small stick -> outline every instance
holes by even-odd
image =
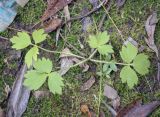
[[[110,106],[104,101],[102,99],[102,103],[106,106],[113,116],[114,117],[118,116],[117,115],[117,112]]]
[[[159,67],[157,67],[158,69],[157,72],[158,70],[157,75],[157,80],[160,81],[160,63],[158,61],[157,65]]]
[[[125,42],[125,40],[122,33],[117,26],[112,18],[107,10],[103,4],[102,5],[102,6],[104,10],[113,24],[116,29],[121,37],[122,41]]]
[[[8,29],[13,30],[20,32],[24,31],[28,33],[29,34],[31,34],[31,32],[24,30],[19,29],[11,27],[7,27]]]
[[[86,56],[85,55],[84,53],[79,51],[78,49],[68,42],[66,40],[67,45],[71,47],[72,48],[82,56]],[[63,37],[61,33],[60,34],[61,37],[65,42],[65,38]]]
[[[67,42],[67,45],[72,48],[76,51],[82,56],[86,56],[85,53],[79,51],[76,47],[71,44]]]
[[[101,29],[105,20],[107,16],[106,12],[105,14],[103,14],[102,18],[98,26],[98,30],[102,30]],[[111,6],[111,2],[110,0],[106,9],[108,12],[110,10]]]
[[[90,11],[84,15],[73,18],[72,18],[69,20],[68,20],[61,25],[62,26],[68,23],[69,22],[80,19],[84,19],[83,18],[88,16],[100,9],[103,5],[104,4],[106,4],[106,0],[103,0],[98,6],[94,8]]]
[[[5,37],[0,36],[0,40],[1,39],[9,41],[9,39]]]

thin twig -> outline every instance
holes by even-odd
[[[94,59],[90,59],[90,61],[98,63],[104,63],[108,64],[109,63],[113,63],[111,60],[111,62],[99,60]],[[134,64],[128,64],[115,62],[115,64],[120,65],[125,65],[123,66],[128,65],[132,66]]]
[[[56,47],[58,45],[58,41],[59,39],[61,28],[58,28],[56,32]]]
[[[123,42],[125,42],[125,40],[123,36],[121,31],[119,29],[110,15],[104,5],[102,5],[103,8],[111,21],[117,30],[119,34],[120,35]]]
[[[157,80],[160,81],[160,63],[158,61],[157,66]]]
[[[20,32],[24,31],[28,33],[29,34],[30,34],[32,33],[26,30],[23,30],[11,27],[7,27],[8,29],[13,30]]]
[[[101,29],[105,20],[107,16],[106,12],[104,15],[103,13],[103,15],[100,22],[98,26],[98,30],[102,30]],[[111,7],[111,0],[109,0],[109,2],[106,8],[107,11],[109,11]]]
[[[5,37],[0,36],[0,40],[1,39],[9,41],[9,39]]]
[[[98,26],[98,30],[102,30],[101,29],[105,20],[107,16],[108,15],[104,14],[103,15],[100,22]]]
[[[67,41],[67,45],[78,53],[82,56],[86,56],[86,54],[80,51],[74,46],[68,42]]]
[[[86,56],[84,53],[79,51],[78,49],[68,42],[66,40],[61,33],[60,34],[61,38],[65,41],[66,41],[67,45],[74,49],[74,50],[82,56]]]
[[[106,106],[113,116],[114,117],[116,117],[117,116],[117,112],[110,106],[106,103],[104,103],[106,102],[102,100],[102,103]]]
[[[102,7],[103,7],[104,4],[106,4],[106,0],[103,0],[98,6],[94,8],[90,11],[87,13],[81,16],[78,16],[74,18],[72,18],[69,20],[68,20],[61,25],[62,26],[72,21],[76,20],[83,19],[83,18],[88,16],[100,9]]]
[[[48,50],[39,46],[38,46],[34,44],[30,44],[34,46],[35,46],[44,51],[51,53],[60,54],[64,54],[70,56],[76,57],[79,58],[84,59],[86,58],[75,54],[63,52],[56,51]]]
[[[94,52],[87,58],[72,66],[70,67],[75,67],[84,63],[88,61],[94,56],[97,51],[97,50],[98,49],[94,50]]]
[[[98,102],[98,114],[99,116],[100,110],[101,103],[102,95],[102,77],[103,79],[102,75],[100,75],[99,84],[99,89]],[[101,71],[99,72],[102,72],[103,66],[102,68],[102,63],[100,63],[100,67]],[[100,53],[100,61],[102,59],[102,55]],[[97,116],[97,117],[98,117],[98,116]]]

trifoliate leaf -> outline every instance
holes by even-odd
[[[33,64],[35,65],[33,65],[36,70],[42,73],[50,73],[52,70],[52,61],[51,61],[48,59],[43,58],[41,59],[43,60],[39,59]]]
[[[124,61],[127,63],[133,62],[132,61],[136,56],[138,52],[137,46],[136,48],[133,44],[129,43],[126,43],[128,44],[125,46],[123,44],[122,49],[122,51],[120,53],[121,57],[123,60]]]
[[[64,86],[63,79],[60,75],[60,74],[56,72],[51,72],[53,73],[50,73],[48,80],[48,82],[49,90],[54,94],[58,93],[56,94],[62,94],[62,87]]]
[[[148,73],[149,72],[150,62],[148,59],[148,56],[142,53],[143,54],[138,54],[135,58],[133,62],[133,66],[134,68],[139,74],[144,75]]]
[[[32,34],[33,39],[35,42],[35,44],[39,43],[45,40],[47,36],[47,34],[44,34],[44,30],[42,29],[38,30],[35,30]]]
[[[17,50],[22,49],[28,47],[31,43],[30,36],[25,32],[18,32],[16,37],[15,35],[13,38],[12,37],[10,41],[11,41],[13,45],[12,48],[15,48]]]
[[[30,70],[32,71],[28,71],[26,75],[25,73],[25,77],[26,79],[24,81],[24,85],[26,86],[31,90],[36,90],[40,88],[44,83],[46,81],[47,75],[47,74],[37,72],[36,70]]]
[[[39,54],[38,49],[35,45],[34,47],[33,47],[29,50],[25,56],[25,63],[27,64],[28,68],[32,65],[32,61],[35,60],[33,61],[37,61],[37,55]]]
[[[102,32],[99,32],[96,36],[98,43],[99,46],[106,44],[109,40],[109,36],[106,31]]]
[[[98,47],[98,43],[96,37],[97,36],[90,35],[89,37],[89,41],[88,42],[90,47],[93,48],[97,48]]]
[[[113,47],[110,45],[102,45],[97,48],[99,53],[103,55],[115,52],[113,51]]]
[[[138,78],[136,73],[130,66],[127,66],[123,67],[120,73],[120,76],[123,84],[124,83],[126,82],[128,84],[129,88],[133,88],[133,86],[137,84],[138,80]]]

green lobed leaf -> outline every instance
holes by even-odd
[[[100,47],[105,44],[109,41],[109,36],[105,30],[104,32],[100,32],[96,35],[90,35],[89,37],[89,41],[88,42],[90,47],[92,48],[96,48]]]
[[[112,69],[110,68],[106,71],[106,75],[109,75],[112,71]]]
[[[62,94],[62,87],[64,86],[63,79],[60,75],[60,74],[56,72],[51,72],[53,73],[50,73],[48,80],[48,82],[49,90],[54,94],[58,93],[56,94]]]
[[[35,30],[32,34],[33,39],[35,42],[35,44],[39,43],[45,40],[47,36],[47,34],[44,34],[44,30],[42,29],[38,29],[40,30]]]
[[[33,64],[35,65],[33,65],[36,70],[42,73],[50,73],[52,70],[52,65],[53,67],[52,63],[53,62],[48,59],[43,58],[41,58],[43,59],[39,59]]]
[[[30,70],[32,71],[28,71],[25,75],[25,79],[26,78],[24,81],[24,85],[26,86],[31,90],[36,90],[40,88],[44,83],[46,81],[47,75],[47,74],[37,72],[36,70]]]
[[[104,64],[103,67],[102,71],[103,69],[103,72],[106,72],[109,68],[109,64]]]
[[[90,47],[93,48],[97,48],[98,47],[98,43],[96,38],[97,37],[93,35],[89,35],[89,41],[88,42]]]
[[[119,71],[118,70],[116,65],[114,61],[111,63],[110,64],[110,68],[115,72]]]
[[[134,68],[139,74],[144,75],[148,73],[149,72],[150,62],[148,59],[148,56],[142,53],[143,54],[138,54],[135,58],[133,62],[133,66]]]
[[[113,53],[114,51],[113,52],[113,47],[110,45],[102,45],[97,48],[99,53],[103,55],[110,54],[108,53]]]
[[[128,84],[129,88],[134,88],[132,87],[138,83],[138,78],[136,73],[130,66],[126,66],[124,67],[123,67],[120,73],[120,76],[123,84],[124,83],[126,82]]]
[[[37,56],[39,53],[39,51],[37,47],[35,46],[33,47],[29,50],[25,56],[25,63],[27,64],[28,68],[32,65],[32,61],[35,60],[33,61],[37,61]]]
[[[109,40],[109,36],[107,32],[108,31],[103,31],[105,32],[99,32],[96,36],[98,42],[98,46],[100,46],[106,44]]]
[[[30,36],[25,32],[19,32],[18,31],[17,36],[12,36],[14,37],[10,39],[12,40],[9,41],[11,41],[13,45],[12,48],[15,48],[17,50],[22,49],[28,47],[31,43]]]
[[[110,61],[112,57],[112,56],[113,55],[109,54],[105,56],[105,60],[108,61]]]
[[[133,44],[129,43],[126,43],[128,44],[125,46],[123,44],[122,49],[121,53],[120,51],[121,58],[122,58],[124,62],[128,63],[132,62],[132,61],[136,56],[138,52],[137,46],[136,48]]]

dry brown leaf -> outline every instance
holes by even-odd
[[[55,18],[48,21],[48,22],[44,24],[44,28],[46,33],[49,33],[55,30],[61,25],[62,21],[62,20],[58,18]]]
[[[73,64],[72,58],[68,57],[63,57],[62,59],[61,57],[60,64],[61,62],[60,71],[59,72],[61,76],[65,74],[69,71],[70,68]]]
[[[0,117],[6,117],[4,112],[0,107]]]
[[[84,114],[88,114],[88,117],[92,117],[90,112],[89,109],[88,105],[84,104],[83,103],[80,107],[81,112]]]
[[[154,42],[154,35],[156,24],[158,21],[157,17],[157,13],[155,12],[154,12],[147,18],[147,20],[145,24],[145,28],[148,36],[149,37],[145,39],[146,42],[151,49],[152,49],[156,54],[158,58],[158,51],[157,47]]]
[[[81,112],[85,114],[89,112],[89,110],[88,105],[84,104],[82,104],[80,108]]]
[[[99,117],[106,117],[104,112],[102,111],[100,111]]]
[[[71,55],[68,54],[72,54],[70,50],[67,48],[65,48],[62,52],[61,56],[60,54],[60,58],[61,60],[60,61],[61,65],[59,73],[62,75],[66,74],[67,72],[73,64],[75,61],[75,63],[79,63],[80,61],[80,60]],[[84,68],[82,72],[84,72],[88,71],[89,67],[87,64],[80,64],[79,66]]]
[[[66,48],[62,51],[62,55],[61,53],[60,58],[65,57],[70,57],[72,56],[67,54],[72,54],[70,50],[67,48]]]
[[[67,48],[65,48],[62,52],[61,56],[60,54],[60,58],[61,60],[60,61],[61,65],[59,73],[62,75],[66,74],[70,68],[73,64],[73,60],[71,59],[74,58],[70,56],[66,53],[68,53],[72,54],[70,50]]]
[[[120,98],[116,90],[108,85],[106,84],[104,88],[104,96],[108,97],[107,98],[111,99],[111,103],[114,109],[117,109],[120,105]]]
[[[118,109],[119,106],[120,108],[120,98],[119,95],[116,99],[112,100],[111,101],[111,105],[112,105],[114,109]]]
[[[160,104],[160,101],[154,101],[147,104],[142,105],[141,103],[142,101],[138,99],[139,100],[136,100],[129,104],[121,110],[120,111],[117,116],[118,117],[145,117],[149,116],[149,114],[153,112]]]
[[[91,88],[95,82],[95,77],[92,76],[92,77],[83,84],[80,88],[81,91],[85,91]]]
[[[117,98],[118,96],[118,95],[117,91],[108,85],[106,84],[104,88],[104,96],[105,96],[110,99],[112,99],[112,100]]]
[[[49,91],[35,91],[33,94],[36,99],[39,99],[49,97],[50,95]]]
[[[97,117],[96,111],[95,113],[93,110],[90,110],[90,113],[91,117]]]
[[[127,105],[119,111],[116,117],[123,117],[133,108],[137,106],[137,107],[141,105],[142,101],[141,99],[137,99],[135,100],[129,104]]]
[[[72,2],[72,0],[48,0],[48,5],[46,10],[42,16],[41,20],[44,21],[51,17],[52,16],[53,16],[60,10],[64,8],[64,7]]]

